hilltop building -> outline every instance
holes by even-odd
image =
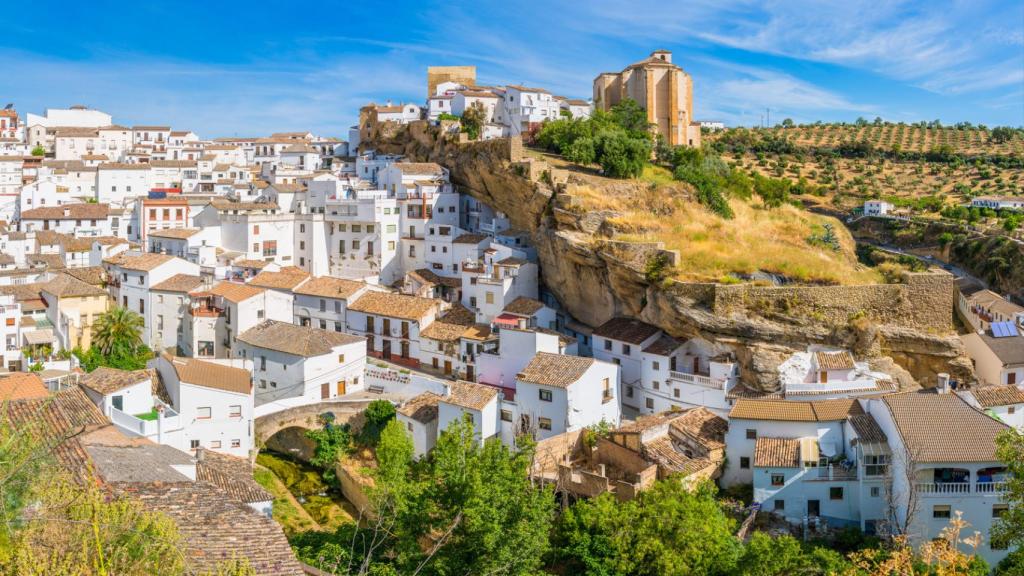
[[[665,50],[656,50],[647,58],[630,65],[620,73],[602,73],[595,78],[593,86],[594,108],[606,111],[625,99],[633,99],[647,112],[649,121],[657,133],[663,136],[669,145],[701,146],[700,126],[693,118],[693,85],[691,76],[677,65],[672,63],[672,52]]]

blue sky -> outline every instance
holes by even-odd
[[[694,77],[696,118],[721,120],[731,125],[757,125],[768,107],[773,120],[830,121],[880,116],[893,121],[940,120],[1024,126],[1024,1],[903,1],[589,0],[581,2],[481,1],[463,6],[456,2],[239,2],[223,0],[200,2],[16,2],[6,3],[0,21],[0,104],[14,102],[21,114],[80,103],[109,112],[121,124],[166,123],[210,137],[305,129],[343,138],[360,105],[370,101],[421,101],[425,95],[426,65],[476,64],[479,82],[538,85],[567,96],[590,97],[592,79],[598,72],[619,70],[658,47],[673,50],[674,60]]]

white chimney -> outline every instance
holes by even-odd
[[[937,386],[936,388],[938,393],[943,394],[949,393],[950,389],[950,379],[948,373],[939,373],[937,376]]]

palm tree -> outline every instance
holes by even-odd
[[[144,325],[144,319],[138,314],[124,307],[117,306],[97,318],[93,326],[92,334],[94,343],[104,355],[110,355],[115,353],[129,355],[136,353],[143,344],[142,339],[142,332]]]

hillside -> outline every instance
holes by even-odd
[[[989,129],[974,127],[941,127],[882,123],[878,125],[808,125],[785,128],[757,129],[736,128],[709,134],[704,141],[740,169],[776,178],[785,177],[799,184],[795,191],[805,203],[845,211],[861,206],[866,199],[886,199],[897,206],[933,213],[983,195],[1024,195],[1024,134],[1018,130],[1001,130],[996,138]]]

